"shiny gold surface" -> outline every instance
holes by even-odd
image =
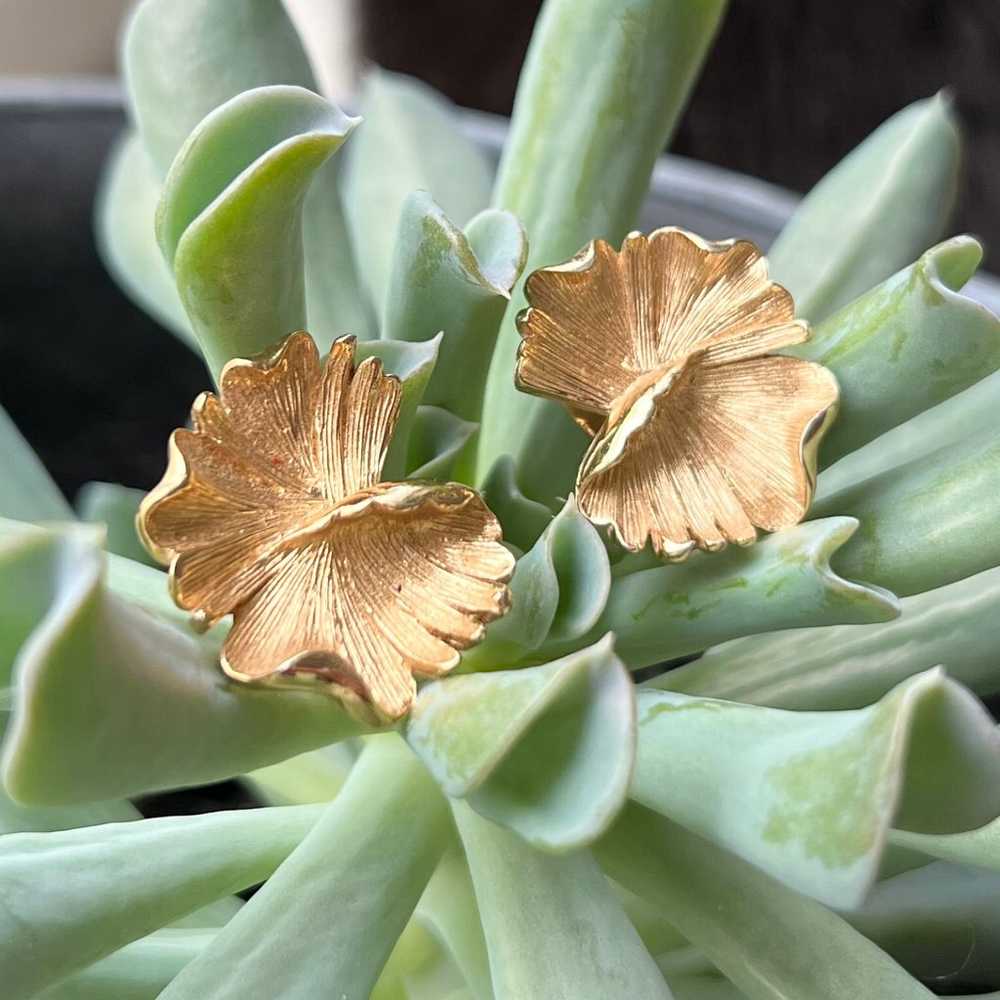
[[[220,377],[220,395],[202,394],[192,407],[192,430],[175,430],[169,442],[169,465],[161,483],[145,498],[138,516],[139,533],[154,556],[169,567],[173,599],[207,626],[232,613],[234,624],[224,644],[222,666],[228,675],[242,681],[323,681],[354,712],[371,721],[388,721],[407,713],[415,693],[414,675],[434,678],[458,665],[459,651],[482,639],[485,624],[506,612],[514,560],[500,542],[500,524],[476,492],[460,484],[379,483],[379,475],[398,416],[401,388],[397,378],[383,373],[379,360],[370,358],[354,367],[354,338],[336,340],[324,364],[308,333],[289,336],[270,358],[229,362]]]
[[[751,544],[758,528],[773,531],[793,525],[804,517],[815,485],[815,450],[836,409],[839,389],[831,373],[817,364],[767,353],[808,339],[808,326],[794,317],[794,304],[787,290],[768,280],[766,258],[747,241],[709,242],[675,227],[649,234],[630,233],[619,253],[603,241],[593,241],[569,262],[533,272],[525,286],[530,307],[518,316],[521,342],[515,379],[522,390],[562,401],[593,440],[579,468],[576,489],[580,509],[595,524],[607,526],[622,545],[635,552],[648,542],[667,559],[682,559],[696,547],[715,552],[729,542]]]

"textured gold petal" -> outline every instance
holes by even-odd
[[[308,673],[355,693],[384,719],[396,719],[408,710],[415,691],[413,676],[436,676],[455,667],[460,650],[481,639],[485,624],[505,612],[510,597],[506,586],[515,562],[501,543],[497,520],[474,491],[461,485],[382,484],[350,499],[284,552],[269,582],[235,611],[234,624],[224,648],[224,668],[239,680]]]
[[[617,253],[605,242],[597,239],[566,264],[534,271],[526,281],[525,292],[531,307],[518,316],[518,327],[523,339],[519,349],[516,373],[517,385],[525,391],[571,403],[582,410],[606,413],[612,402],[644,367],[630,320],[629,290],[621,279]]]
[[[337,502],[376,481],[398,413],[400,381],[383,373],[377,360],[353,367],[354,338],[336,340],[323,367],[311,337],[303,332],[290,335],[270,357],[229,362],[220,376],[220,395],[201,394],[192,409],[192,431],[178,430],[170,438],[168,472],[142,504],[137,526],[152,554],[171,567],[171,589],[177,603],[207,623],[218,620],[261,587],[275,570],[276,560],[291,536],[326,516]]]
[[[814,454],[820,438],[834,412],[838,394],[836,381],[824,367],[792,358],[765,356],[718,366],[699,354],[670,378],[650,379],[648,389],[596,436],[581,465],[577,485],[579,507],[594,523],[610,526],[622,544],[635,551],[651,540],[654,548],[669,558],[684,558],[695,546],[714,551],[729,542],[746,544],[754,540],[756,528],[772,531],[798,523],[808,508],[814,484]]]
[[[671,226],[646,236],[634,232],[627,237],[619,253],[602,241],[594,241],[568,263],[538,270],[528,278],[525,290],[530,306],[517,320],[522,339],[516,374],[520,389],[566,402],[582,425],[592,431],[595,422],[586,413],[605,415],[638,376],[664,364],[680,361],[694,352],[706,351],[711,362],[722,363],[759,355],[805,340],[808,328],[794,317],[794,304],[786,289],[768,280],[766,260],[754,245],[746,241],[710,242]]]
[[[378,483],[391,435],[397,423],[402,387],[397,377],[383,373],[381,362],[375,358],[366,359],[355,369],[353,365],[354,338],[340,338],[332,347],[324,368],[319,393],[319,404],[315,412],[313,431],[324,481],[323,493],[335,502]]]
[[[247,460],[258,462],[278,482],[305,495],[315,491],[321,477],[315,454],[313,424],[320,373],[320,362],[315,344],[308,334],[300,332],[287,337],[271,357],[253,360],[235,359],[225,366],[220,377],[220,399],[209,397],[192,419],[196,430],[212,434]]]

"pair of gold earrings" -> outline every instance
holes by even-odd
[[[401,386],[373,357],[354,365],[354,338],[340,338],[323,362],[310,335],[299,332],[287,337],[270,357],[229,362],[220,376],[219,394],[203,393],[192,407],[192,427],[171,435],[167,473],[139,509],[138,530],[151,553],[168,567],[174,600],[205,627],[233,614],[221,661],[226,674],[242,682],[307,677],[319,679],[355,713],[374,723],[404,716],[415,697],[415,677],[437,677],[456,667],[462,651],[483,637],[485,626],[508,610],[514,558],[501,542],[501,526],[475,489],[455,483],[380,482],[381,469],[399,413]],[[581,512],[633,552],[648,544],[668,560],[755,540],[757,529],[776,531],[801,521],[812,497],[816,445],[837,408],[836,379],[819,365],[771,353],[807,339],[788,291],[768,279],[766,260],[750,242],[710,243],[674,227],[626,237],[620,252],[597,240],[568,262],[534,271],[524,286],[530,306],[517,318],[522,340],[515,376],[519,389],[563,402],[592,439],[577,474],[576,495]]]

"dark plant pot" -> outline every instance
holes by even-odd
[[[0,399],[70,497],[88,479],[103,479],[148,488],[162,473],[166,436],[185,419],[190,400],[206,385],[202,364],[188,349],[129,302],[103,269],[93,242],[92,209],[96,187],[109,148],[125,123],[120,91],[113,79],[57,79],[0,82],[0,201],[5,210],[0,237]],[[724,169],[667,155],[658,162],[641,222],[645,230],[668,223],[684,226],[711,238],[741,235],[767,247],[797,204],[795,194]],[[475,112],[462,112],[467,131],[491,156],[497,157],[506,132],[505,119]],[[980,276],[969,285],[971,294],[1000,311],[1000,281]]]

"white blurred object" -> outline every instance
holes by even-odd
[[[130,4],[128,0],[0,0],[0,74],[21,75],[107,74],[115,71],[117,38],[120,23]]]
[[[128,9],[132,6],[131,0],[0,0],[0,75],[38,76],[49,75],[110,74],[117,71],[117,45],[120,26]],[[303,40],[322,90],[329,96],[342,98],[352,91],[358,65],[356,0],[283,0]]]
[[[360,62],[358,50],[358,17],[356,0],[283,0],[286,7],[302,39],[322,92],[335,100],[343,100],[354,92]]]

